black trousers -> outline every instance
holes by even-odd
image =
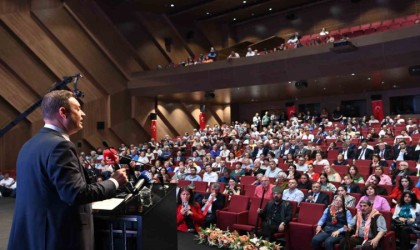
[[[378,248],[373,248],[371,244],[371,240],[366,241],[362,246],[362,241],[363,243],[364,239],[360,237],[354,237],[347,235],[340,241],[340,250],[345,250],[352,249],[357,246],[360,246],[361,244],[361,248],[359,249],[367,250],[371,250],[375,249],[378,250],[382,250],[383,248],[380,241],[377,247]]]

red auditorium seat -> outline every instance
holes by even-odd
[[[290,222],[288,230],[289,234],[287,245],[288,245],[290,250],[311,249],[311,240],[315,234],[315,230],[316,224],[321,217],[323,212],[325,208],[324,204],[308,203],[301,203],[300,206],[297,222]]]
[[[194,183],[196,188],[195,189],[196,191],[201,192],[207,192],[208,184],[208,182],[199,181],[195,181]]]
[[[371,24],[371,28],[374,29],[374,32],[378,31],[377,30],[381,25],[381,21],[377,21],[379,22],[375,22]]]
[[[395,250],[396,248],[396,243],[395,232],[390,230],[391,226],[392,217],[392,213],[391,212],[387,212],[381,211],[381,213],[383,216],[386,222],[386,226],[388,230],[384,237],[381,240],[383,247],[384,250]],[[354,217],[355,213],[356,215],[356,210],[354,209],[349,209]],[[337,243],[334,247],[335,250],[336,250],[340,249],[338,244]],[[361,248],[353,248],[353,250],[359,249]]]
[[[254,231],[257,220],[257,209],[260,207],[261,199],[255,197],[250,199],[250,206],[249,211],[245,213],[238,216],[238,222],[234,224],[233,224],[231,228],[240,231],[252,232]],[[264,199],[262,204],[261,207],[264,208],[267,203],[268,203],[269,199]],[[261,220],[259,220],[259,222],[258,226],[260,226]]]
[[[243,185],[251,185],[256,179],[256,177],[254,176],[242,176],[240,180],[240,184]]]
[[[185,180],[179,180],[178,183],[178,187],[182,187],[187,186],[191,183],[191,181]]]
[[[371,27],[371,24],[365,24],[361,25],[361,30],[362,30],[364,35],[367,35],[375,32],[375,29]]]
[[[334,30],[332,31],[331,31],[329,35],[333,37],[334,37],[334,38],[336,41],[341,39],[342,37],[339,31],[340,30]]]
[[[240,214],[244,214],[247,212],[249,201],[249,197],[240,195],[233,195],[231,198],[229,205],[225,208],[221,210],[216,211],[217,216],[217,225],[220,229],[225,230],[228,228],[230,228],[233,224],[238,223],[238,218]]]
[[[273,238],[277,239],[281,239],[283,238],[287,241],[285,242],[289,242],[289,236],[288,227],[286,227],[284,232],[280,233],[281,232],[275,233],[273,234]],[[294,219],[295,219],[296,214],[298,205],[299,204],[295,201],[287,201],[291,204],[292,210],[292,214],[291,218]]]
[[[339,152],[338,150],[331,150],[327,152],[327,158],[329,161],[333,161],[337,159],[337,156]]]
[[[350,195],[356,198],[354,206],[355,204],[355,207],[358,203],[360,199],[363,195],[359,193],[347,193]]]
[[[384,20],[383,22],[382,20],[382,25],[380,26],[388,26],[388,27],[392,25],[393,23],[394,25],[394,21],[392,20]]]
[[[350,30],[352,33],[352,37],[356,37],[362,35],[363,35],[363,30],[361,26],[353,26],[355,27],[351,27]]]
[[[415,14],[411,15],[410,15],[406,17],[406,21],[412,21],[414,24],[414,21],[419,19],[419,17]]]
[[[243,190],[245,196],[250,197],[254,197],[254,194],[256,186],[252,185],[244,185],[244,190],[243,188],[244,192]]]
[[[399,17],[401,18],[396,18],[394,19],[394,23],[401,24],[405,22],[406,20],[406,18],[404,17]]]
[[[301,37],[300,41],[303,45],[307,46],[310,45],[310,39],[311,35],[305,35]]]
[[[353,37],[351,36],[351,32],[350,28],[343,28],[339,30],[341,31],[340,32],[341,36],[346,37]]]
[[[401,24],[395,23],[389,26],[389,30],[399,29],[401,26]]]

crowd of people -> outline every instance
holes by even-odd
[[[299,32],[295,32],[290,36],[286,42],[282,43],[277,46],[273,48],[265,48],[260,51],[256,49],[252,49],[252,47],[248,47],[246,53],[242,56],[249,57],[268,54],[282,51],[290,49],[294,49],[299,48],[305,46],[301,41],[301,37]],[[197,58],[189,57],[184,61],[183,61],[178,64],[172,63],[166,65],[166,68],[174,68],[180,66],[189,66],[213,62],[217,60],[219,55],[218,51],[212,46],[207,54],[201,54],[196,57]],[[324,43],[333,43],[335,40],[334,36],[329,36],[329,32],[324,28],[322,28],[317,38],[310,41],[309,45],[316,45]],[[233,59],[240,58],[241,56],[237,51],[232,51],[227,57],[228,60]],[[157,69],[161,69],[165,68],[161,65],[158,65]],[[348,37],[344,37],[341,39],[349,39]]]
[[[257,113],[249,124],[248,122],[208,126],[203,130],[195,130],[175,138],[165,136],[159,142],[152,139],[146,143],[126,145],[122,144],[118,149],[120,154],[128,156],[134,160],[129,163],[134,170],[135,176],[128,177],[131,181],[143,178],[150,182],[178,183],[185,180],[193,184],[181,188],[178,194],[178,202],[177,217],[179,230],[197,232],[198,227],[206,227],[217,222],[216,211],[225,207],[232,195],[244,195],[246,186],[241,184],[241,179],[245,176],[253,176],[254,180],[251,185],[255,186],[253,197],[272,198],[273,204],[258,211],[263,221],[262,235],[267,239],[273,240],[273,233],[284,231],[290,219],[280,216],[275,220],[265,220],[272,207],[280,206],[276,213],[291,207],[287,205],[280,205],[289,201],[325,204],[327,210],[318,224],[324,230],[314,238],[313,247],[317,249],[321,240],[332,244],[338,243],[350,229],[357,230],[361,241],[366,238],[357,220],[366,220],[366,215],[379,216],[381,211],[391,211],[395,222],[403,221],[403,226],[393,223],[393,229],[400,235],[400,246],[404,249],[409,246],[409,235],[413,232],[408,225],[420,211],[416,201],[420,199],[420,192],[415,178],[418,172],[415,167],[420,165],[420,139],[413,140],[419,132],[415,119],[405,119],[398,115],[393,120],[389,117],[379,121],[373,117],[351,118],[344,117],[338,107],[333,113],[329,114],[324,110],[317,116],[311,116],[309,112],[297,114],[289,119],[283,114],[270,114],[266,112],[261,118]],[[101,180],[106,180],[112,174],[113,168],[105,164],[100,148],[87,155],[82,153],[80,161],[94,163],[85,166]],[[369,234],[368,238],[374,247],[378,244],[377,240],[390,228],[384,228],[380,220],[376,220],[379,238]],[[194,182],[209,182],[208,192],[195,192]],[[364,175],[359,171],[362,167],[357,164],[361,161],[369,162],[369,173]],[[361,213],[352,218],[347,216],[347,208],[356,208]],[[331,214],[337,217],[340,223],[324,229],[331,221]],[[327,156],[334,151],[339,153],[333,160]],[[340,227],[341,220],[347,217],[345,227]],[[387,138],[392,140],[392,145],[383,141]],[[328,192],[335,195],[331,201]],[[396,126],[400,132],[395,135]],[[393,185],[391,189],[385,187]]]

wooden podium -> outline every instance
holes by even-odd
[[[95,249],[100,250],[119,250],[123,249],[160,250],[166,249],[171,250],[178,249],[177,245],[176,202],[176,184],[164,185],[168,188],[163,189],[160,184],[153,184],[148,188],[151,188],[153,205],[146,207],[140,202],[139,195],[134,196],[128,203],[120,205],[112,211],[98,210],[93,213],[95,232]]]

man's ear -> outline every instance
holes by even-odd
[[[60,117],[63,118],[67,118],[67,112],[66,108],[62,107],[60,107],[58,111]]]

